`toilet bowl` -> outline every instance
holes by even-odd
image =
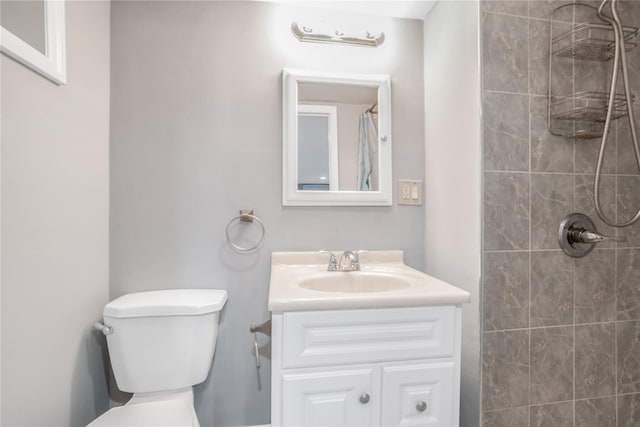
[[[110,302],[105,306],[103,314],[109,354],[116,383],[120,390],[134,394],[125,405],[113,408],[94,420],[88,427],[159,426],[200,427],[193,403],[193,386],[204,381],[209,373],[215,349],[218,327],[219,314],[227,300],[227,293],[223,290],[188,289],[155,291],[127,294]]]
[[[169,399],[137,403],[129,402],[123,406],[113,408],[89,424],[90,427],[110,427],[135,426],[139,427],[143,426],[156,427],[162,426],[181,427],[198,427],[199,425],[197,417],[194,410],[193,403],[183,399]]]

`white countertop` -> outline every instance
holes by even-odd
[[[404,264],[402,251],[372,251],[360,255],[361,272],[327,271],[328,255],[317,252],[272,252],[271,273],[268,307],[271,312],[345,309],[407,307],[445,305],[459,305],[470,301],[470,294],[452,285],[414,269]],[[338,281],[342,275],[359,275],[365,276],[371,274],[396,277],[403,285],[397,289],[374,292],[330,292],[306,288],[298,285],[313,278],[326,279],[335,276]],[[333,251],[338,258],[342,251]]]

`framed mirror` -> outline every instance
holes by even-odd
[[[65,7],[64,0],[1,0],[0,5],[0,51],[49,79],[57,84],[66,84],[65,22]]]
[[[283,73],[283,206],[392,206],[390,76],[336,73],[285,69]]]

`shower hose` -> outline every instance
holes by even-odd
[[[594,203],[596,212],[603,222],[613,227],[626,227],[632,225],[640,219],[640,206],[631,219],[618,223],[612,220],[605,215],[600,204],[600,196],[599,192],[600,180],[602,173],[602,165],[611,123],[617,86],[619,69],[622,68],[623,83],[628,112],[628,118],[630,129],[637,164],[640,169],[640,146],[639,146],[633,107],[633,101],[629,82],[627,60],[623,27],[617,11],[617,0],[603,0],[598,9],[597,14],[600,19],[610,24],[613,28],[615,40],[614,57],[611,85],[609,96],[608,108],[603,133],[602,140],[597,162],[594,189]],[[604,14],[603,10],[605,6],[609,1],[611,2],[611,17]]]

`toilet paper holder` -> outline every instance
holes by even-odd
[[[250,329],[250,333],[261,333],[267,336],[271,336],[272,332],[272,324],[271,320],[269,320],[257,326],[255,322],[251,322]]]
[[[256,368],[261,368],[261,363],[259,357],[259,347],[257,338],[257,334],[261,333],[267,336],[271,336],[272,332],[272,324],[271,320],[269,320],[257,326],[255,322],[251,322],[249,330],[254,336],[254,353],[256,361]]]

